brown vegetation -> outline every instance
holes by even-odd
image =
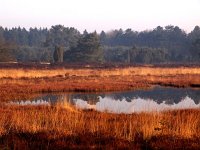
[[[102,113],[90,110],[79,110],[67,104],[52,106],[10,106],[0,103],[0,149],[62,149],[66,148],[77,149],[92,149],[96,148],[103,149],[180,149],[200,149],[200,110],[179,110],[159,113],[123,114],[116,114]],[[54,92],[73,91],[86,92],[126,90],[131,90],[137,88],[150,88],[154,85],[159,85],[183,87],[191,86],[196,87],[200,86],[200,67],[179,67],[175,68],[169,67],[156,67],[148,66],[144,67],[140,67],[104,68],[92,68],[88,67],[72,69],[59,67],[49,68],[40,68],[35,67],[31,68],[15,68],[9,67],[0,69],[0,102],[24,98],[28,98],[44,92]]]
[[[186,149],[200,149],[200,110],[182,110],[159,113],[146,113],[126,115],[127,114],[118,114],[101,113],[94,111],[78,110],[67,104],[66,105],[48,106],[6,106],[2,105],[0,108],[1,119],[0,117],[0,149],[6,147],[10,149],[48,149],[59,148],[57,149],[68,148],[112,148],[145,149],[179,149],[184,147]]]
[[[200,87],[200,67],[179,67],[175,68],[167,67],[162,68],[160,67],[154,67],[140,66],[142,67],[110,68],[78,68],[74,69],[70,68],[56,68],[52,69],[38,68],[0,68],[0,87],[1,91],[0,93],[1,101],[3,100],[16,99],[25,97],[29,93],[54,92],[66,92],[70,91],[87,92],[112,91],[126,90],[130,90],[140,88],[149,88],[154,85],[172,86],[179,87]]]
[[[81,77],[91,77],[91,76],[96,77],[100,77],[121,76],[121,77],[128,76],[163,76],[163,77],[167,76],[188,75],[200,75],[200,68],[198,67],[191,67],[193,68],[187,67],[170,68],[152,67],[128,67],[126,68],[112,68],[108,69],[100,68],[102,69],[97,68],[89,69],[90,68],[72,69],[68,68],[68,69],[63,68],[47,69],[25,69],[21,68],[15,69],[14,68],[10,69],[5,69],[3,68],[1,69],[0,78],[10,78],[14,79],[23,78],[42,78],[46,77],[47,78],[59,76],[66,77],[76,76]]]

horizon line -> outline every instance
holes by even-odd
[[[168,26],[179,27],[179,29],[180,29],[186,33],[189,33],[193,31],[196,26],[200,26],[199,25],[195,25],[193,29],[189,31],[186,30],[182,28],[177,25],[169,24],[164,26],[158,25],[156,27],[152,28],[148,28],[141,30],[134,30],[134,29],[129,27],[125,29],[121,27],[117,28],[115,28],[107,30],[99,29],[101,30],[96,29],[92,31],[88,31],[91,29],[80,29],[74,26],[68,26],[61,24],[53,24],[55,25],[48,26],[44,27],[46,26],[35,26],[33,27],[29,26],[31,27],[19,26],[21,25],[17,26],[7,27],[0,25],[0,27],[2,27],[4,29],[8,28],[6,29],[10,30],[14,28],[18,28],[25,29],[28,31],[30,31],[30,29],[45,29],[49,30],[50,29],[54,26],[56,26],[60,25],[66,28],[73,28],[77,30],[81,33],[84,33],[82,32],[86,31],[90,33],[94,32],[101,33],[103,30],[106,33],[116,30],[118,30],[122,29],[124,31],[128,29],[131,29],[132,31],[139,32],[152,31],[158,27],[160,26],[161,27],[164,29]]]

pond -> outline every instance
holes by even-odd
[[[46,94],[29,100],[13,101],[9,104],[30,105],[53,105],[59,102],[67,102],[74,105],[79,108],[84,109],[94,109],[98,111],[105,111],[113,113],[125,113],[144,112],[159,111],[175,109],[200,109],[200,89],[186,88],[182,88],[160,87],[154,87],[154,88],[146,90],[123,91],[123,92],[99,93],[76,93]]]

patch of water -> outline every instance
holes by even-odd
[[[147,90],[140,90],[120,92],[106,93],[73,93],[53,94],[49,94],[45,95],[29,100],[23,100],[15,102],[10,102],[10,104],[25,105],[53,105],[59,102],[67,102],[79,108],[84,109],[94,109],[101,112],[105,111],[113,113],[129,113],[142,112],[161,111],[175,109],[200,109],[200,90],[198,89],[184,88],[180,89],[176,88],[170,88],[157,87]]]

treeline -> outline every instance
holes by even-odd
[[[124,30],[120,29],[107,32],[102,31],[99,35],[95,32],[89,34],[86,30],[81,34],[77,29],[65,27],[61,25],[51,26],[51,29],[43,28],[38,29],[36,28],[31,28],[28,30],[19,27],[10,29],[0,27],[0,61],[18,61],[25,62],[29,61],[38,62],[42,61],[45,62],[55,62],[53,61],[61,62],[65,61],[66,62],[109,62],[132,63],[170,63],[172,62],[185,63],[189,62],[200,63],[200,28],[198,25],[188,34],[183,30],[176,26],[169,25],[165,27],[161,27],[159,26],[152,30],[138,32],[131,29]]]

